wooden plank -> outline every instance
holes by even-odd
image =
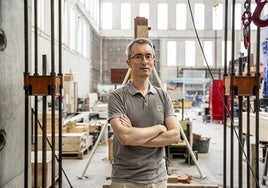
[[[73,127],[70,127],[66,126],[66,132],[69,133],[77,133],[86,132],[90,132],[89,128],[89,124],[85,123],[81,124],[83,123],[75,123],[77,124]]]
[[[191,184],[175,183],[168,183],[167,186],[167,188],[205,188],[203,187],[210,188],[219,188],[219,186],[218,185],[206,184]],[[110,184],[108,183],[106,183],[101,187],[106,188],[110,188]]]
[[[91,147],[93,144],[93,137],[91,134],[90,136],[88,132],[84,132],[80,133],[63,133],[62,136],[62,151],[65,152],[80,152],[82,149]],[[42,149],[42,135],[38,135],[38,150],[41,151]],[[56,134],[55,137],[55,149],[58,150],[58,134]],[[48,134],[47,136],[49,141],[50,141],[51,144],[51,134]],[[47,149],[48,151],[51,150],[49,145],[47,142]]]
[[[84,154],[85,156],[88,152],[88,151],[91,147],[89,148],[85,148],[78,152],[62,152],[62,158],[66,158],[64,159],[69,158],[67,159],[73,158],[82,159],[84,158]]]
[[[218,185],[208,184],[191,184],[175,183],[168,183],[167,186],[167,188],[205,188],[203,187],[210,188],[219,188],[219,186]]]
[[[167,182],[168,182],[167,184],[167,188],[205,188],[203,187],[210,188],[219,188],[219,186],[215,184],[209,184],[201,183],[203,184],[191,183],[181,183],[177,182],[178,180],[178,176],[169,176]],[[110,183],[106,182],[103,184],[103,188],[110,188]],[[190,177],[189,179],[191,179]]]
[[[47,160],[45,165],[46,169],[46,182],[47,188],[50,187],[51,187],[52,183],[52,172],[51,174],[52,168],[52,155],[51,151],[47,151]],[[38,151],[38,156],[37,173],[37,187],[42,187],[42,151]],[[32,185],[34,185],[34,152],[31,152],[31,160],[32,178]],[[55,171],[56,175],[55,180],[56,182],[58,178],[58,170],[56,170]],[[55,158],[56,164],[56,169],[58,168],[58,163]]]

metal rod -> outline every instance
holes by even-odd
[[[245,97],[247,98],[247,113],[246,111],[247,115],[247,129],[246,142],[247,146],[246,144],[247,152],[247,160],[250,161],[251,161],[250,152],[250,98],[249,96]],[[247,181],[246,179],[247,183],[247,188],[250,188],[251,183],[250,176],[250,172],[251,168],[250,166],[250,162],[248,162],[247,165]]]
[[[250,153],[250,96],[246,96],[247,106],[247,120],[246,141],[247,155],[247,159],[248,161],[246,170],[247,174],[246,173],[247,188],[250,188],[251,182],[250,176],[251,168],[250,163],[249,161],[251,160]],[[248,66],[247,67],[247,76],[249,76],[251,75],[250,72],[251,58],[250,60],[251,50],[251,42],[249,42],[248,46],[247,55],[248,56],[247,61]],[[248,35],[250,41],[251,38],[250,37],[251,31],[250,24],[249,26],[248,25],[249,29]],[[249,11],[251,7],[251,3],[249,3]]]
[[[227,110],[228,109],[224,108],[224,125],[223,143],[223,187],[226,187],[227,175],[227,120],[226,122],[227,116]],[[226,77],[227,75],[227,49],[228,31],[228,0],[225,0],[225,12],[224,37],[224,76],[222,77]],[[227,104],[228,98],[225,94],[224,101],[224,103]],[[226,89],[224,85],[224,94]],[[228,113],[229,115],[229,112]]]
[[[25,128],[24,133],[25,136],[24,141],[25,145],[24,158],[24,187],[27,188],[28,186],[28,178],[29,174],[28,170],[29,158],[29,140],[28,142],[29,135],[28,130],[29,132],[29,120],[28,116],[29,106],[29,101],[28,94],[29,90],[28,86],[27,89],[25,86],[25,116],[25,120],[24,124]],[[28,53],[28,0],[24,0],[24,39],[25,45],[24,50],[25,48],[25,60],[24,64],[25,70],[24,77],[28,75]]]
[[[55,86],[52,86],[51,91],[51,104],[52,108],[51,115],[52,120],[51,118],[52,127],[51,125],[52,141],[52,162],[52,166],[51,170],[52,176],[51,175],[52,180],[51,180],[53,188],[55,187],[55,177],[56,179],[55,170],[55,155],[56,157],[55,150]],[[54,76],[55,76],[55,34],[54,29],[55,31],[54,16],[55,18],[54,11],[54,0],[52,0],[50,1],[51,5],[51,74],[49,75]]]
[[[51,0],[51,69],[52,75],[55,75],[55,41],[54,26],[54,0]]]
[[[242,127],[243,103],[243,96],[238,96],[238,100],[239,108],[238,106],[239,111],[238,116],[238,149],[239,147],[238,154],[238,162],[239,178],[238,182],[239,188],[242,188],[243,186],[243,160],[242,156],[243,152],[242,141],[243,138]],[[243,70],[243,63],[242,58],[239,58],[239,76],[242,76]]]
[[[25,138],[24,140],[25,144],[24,161],[24,187],[28,187],[28,175],[29,171],[28,169],[29,167],[28,168],[29,160],[29,140],[28,142],[29,135],[28,130],[29,132],[29,124],[28,126],[29,120],[28,116],[29,104],[29,99],[27,94],[25,94],[25,131],[24,129]],[[27,90],[27,88],[25,92],[29,91]]]
[[[230,144],[230,188],[233,188],[234,187],[233,183],[234,185],[234,177],[233,179],[234,173],[234,161],[233,163],[234,159],[234,143],[233,145],[234,141],[234,99],[235,95],[234,94],[235,92],[233,86],[231,89],[231,97],[230,101],[231,105],[231,118],[230,116],[231,122],[231,130],[230,135],[231,133],[230,137],[231,135]]]
[[[234,101],[235,93],[234,89],[235,89],[232,85],[231,87],[231,131],[230,150],[230,187],[233,188],[234,186],[234,122]],[[233,77],[235,76],[234,67],[234,62],[235,44],[235,13],[236,1],[234,0],[232,2],[232,28],[231,41],[232,39],[231,46],[231,64],[232,62],[231,69],[231,77]]]
[[[62,108],[62,83],[60,86],[60,90],[58,98],[59,118],[59,129],[58,127],[59,134],[58,132],[59,138],[58,137],[59,145],[58,143],[59,152],[59,157],[58,164],[59,162],[58,175],[59,173],[58,184],[59,188],[62,188],[62,150],[62,111],[63,113]],[[62,79],[62,7],[61,0],[59,0],[58,3],[58,7],[59,19],[58,24],[59,22],[58,28],[59,26],[59,37],[58,35],[59,41],[58,49],[59,51],[59,71],[58,76],[61,76]]]
[[[52,187],[54,188],[55,186],[55,181],[56,177],[55,170],[55,158],[56,154],[55,153],[55,87],[52,88],[51,103],[52,108],[51,111],[52,114],[51,115],[52,120],[51,118],[51,122],[52,128],[51,126],[52,140],[52,150],[51,148],[52,154],[52,167],[51,172],[52,170],[52,177],[51,175],[52,181]]]
[[[38,11],[37,13],[38,9],[38,1],[36,0],[34,2],[34,67],[35,73],[37,76],[38,72]]]
[[[33,113],[35,113],[34,122],[34,187],[37,187],[38,177],[38,96],[35,96],[34,99],[35,102],[34,103],[35,112]]]
[[[260,107],[259,102],[259,86],[255,88],[255,97],[256,95],[255,104],[255,108],[256,106],[255,113],[255,133],[256,153],[256,158],[258,161],[259,157],[259,111]],[[256,75],[254,76],[259,77],[260,75],[259,69],[260,55],[260,27],[257,27],[257,41],[256,58]],[[256,176],[255,174],[256,180],[256,187],[260,187],[259,184],[258,179],[259,181],[259,164],[260,163],[256,162]]]
[[[28,63],[28,59],[29,61],[28,56],[29,51],[28,36],[28,0],[24,0],[24,34],[25,50],[25,73],[28,73],[28,68],[29,70]]]
[[[96,148],[99,144],[106,128],[108,124],[108,122],[106,122],[102,128],[96,142],[95,143],[91,152],[87,163],[85,167],[81,176],[77,176],[81,179],[87,178],[86,177],[85,175],[90,163],[94,153],[95,153]]]
[[[38,123],[37,125],[38,117],[38,96],[35,96],[34,99],[35,114],[34,127],[34,187],[37,187],[38,183]],[[34,75],[38,75],[38,7],[38,1],[36,0],[34,2],[34,42],[34,71],[35,69]]]
[[[42,103],[42,122],[43,126],[42,137],[42,187],[47,187],[47,170],[46,166],[47,156],[46,157],[47,153],[46,141],[47,135],[47,107],[46,109],[47,101],[47,97],[45,96],[43,96]],[[42,56],[43,70],[43,76],[47,75],[46,74],[46,64],[47,62],[46,55],[44,55]]]
[[[59,22],[58,28],[59,26],[59,33],[58,31],[59,35],[58,36],[59,40],[59,44],[58,47],[59,45],[58,51],[59,49],[59,74],[62,74],[62,7],[61,0],[58,0],[58,13],[59,19],[58,24]]]
[[[59,188],[63,187],[62,186],[62,168],[63,170],[62,163],[62,111],[63,113],[62,108],[62,87],[60,90],[60,95],[58,100],[59,104],[59,129],[58,127],[59,133],[58,132],[59,137],[58,139],[59,143],[58,145],[59,151],[58,158],[59,158],[58,162],[59,166],[58,170],[59,178],[58,180]]]

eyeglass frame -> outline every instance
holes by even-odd
[[[148,44],[152,49],[152,56],[153,54],[155,58],[155,51],[153,43],[150,39],[146,38],[137,38],[133,40],[128,44],[128,45],[126,49],[126,55],[129,61],[131,57],[132,49],[133,45],[138,44]]]
[[[146,61],[151,61],[156,57],[152,54],[144,54],[146,55],[140,54],[136,54],[128,59],[131,61],[132,59],[132,61],[136,61],[139,62],[137,61],[141,62],[144,58],[145,56]],[[138,58],[140,55],[141,59]],[[146,56],[150,56],[151,57],[146,57]]]

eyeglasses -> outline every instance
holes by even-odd
[[[150,61],[154,59],[154,55],[150,54],[141,55],[143,54],[141,54],[137,54],[135,55],[128,60],[132,60],[137,62],[141,62],[145,56],[146,61]]]

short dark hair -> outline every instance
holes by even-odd
[[[129,60],[131,58],[131,54],[132,46],[135,44],[147,44],[151,46],[153,53],[154,57],[155,56],[155,52],[153,43],[150,39],[144,38],[137,38],[135,39],[129,43],[126,49],[126,55]]]

